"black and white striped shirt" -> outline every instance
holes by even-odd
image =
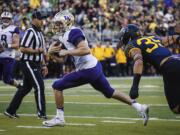
[[[27,29],[23,37],[21,42],[20,47],[29,48],[36,49],[40,48],[44,48],[44,51],[46,51],[46,49],[44,37],[42,31],[40,31],[37,27],[36,28],[33,24],[32,27]],[[21,59],[22,61],[26,61],[41,62],[43,59],[43,54],[41,53],[36,54],[26,53],[22,53],[21,55]]]

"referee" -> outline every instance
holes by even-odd
[[[47,75],[48,71],[45,61],[46,59],[46,50],[45,41],[42,33],[41,28],[43,22],[43,18],[44,18],[40,12],[36,10],[36,11],[33,12],[32,17],[32,27],[28,28],[25,33],[24,37],[23,37],[20,45],[21,57],[21,69],[23,73],[24,76],[23,81],[23,87],[18,89],[11,102],[8,107],[4,113],[7,116],[11,118],[16,118],[20,117],[16,114],[16,112],[20,105],[23,99],[31,90],[33,88],[35,89],[34,94],[35,92],[35,97],[37,108],[37,115],[38,117],[43,119],[47,119],[46,114],[45,98],[44,89],[44,85],[43,76]]]

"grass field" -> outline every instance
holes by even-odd
[[[88,85],[86,85],[64,91],[65,97],[65,115],[67,125],[64,127],[60,127],[46,128],[42,126],[42,120],[37,119],[36,112],[36,108],[33,90],[28,96],[26,96],[18,112],[21,117],[18,119],[10,119],[4,116],[3,113],[5,109],[8,105],[10,101],[16,90],[15,88],[5,85],[0,81],[0,134],[7,135],[180,135],[180,115],[174,115],[168,108],[166,100],[164,96],[162,79],[158,77],[143,77],[141,82],[140,91],[140,97],[138,98],[138,102],[145,103],[150,105],[150,120],[147,127],[143,127],[142,121],[137,114],[136,111],[129,106],[114,100],[105,98],[98,92],[94,90]],[[51,88],[51,84],[54,80],[45,80],[46,90],[47,112],[49,118],[53,117],[56,110],[54,102],[53,92]],[[128,94],[131,84],[131,78],[110,78],[109,80],[112,85],[115,89],[121,90]]]

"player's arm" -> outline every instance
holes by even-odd
[[[132,59],[133,57],[134,62],[133,71],[134,76],[133,77],[133,83],[131,87],[130,93],[129,94],[132,99],[136,99],[139,95],[138,92],[139,88],[139,84],[143,70],[143,58],[141,52],[142,51],[138,48],[133,48],[129,51],[129,55]]]
[[[60,53],[61,56],[64,55],[81,56],[86,55],[91,53],[90,50],[90,49],[85,41],[86,40],[81,40],[77,45],[76,49],[70,50],[61,50]]]
[[[179,44],[180,46],[180,35],[171,35],[173,36],[169,36],[163,37],[161,38],[161,42],[164,46],[168,46],[176,44]]]
[[[85,37],[81,30],[79,29],[73,29],[72,31],[71,29],[71,33],[70,31],[68,42],[72,43],[76,48],[71,50],[61,50],[59,54],[61,56],[69,55],[76,56],[81,56],[86,55],[91,53],[90,49],[86,41],[85,42]]]

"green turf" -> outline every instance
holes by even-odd
[[[162,78],[158,77],[143,77],[141,82],[140,91],[140,97],[138,98],[138,102],[145,103],[150,105],[150,120],[147,127],[144,127],[135,110],[128,106],[124,104],[114,100],[105,98],[98,92],[92,89],[90,85],[86,85],[68,90],[64,91],[65,97],[65,108],[66,124],[89,124],[92,126],[87,126],[83,125],[79,126],[75,125],[67,125],[64,127],[42,128],[42,120],[37,119],[36,112],[36,107],[34,99],[34,95],[33,91],[24,98],[24,101],[18,111],[19,114],[23,114],[20,119],[10,119],[6,117],[2,114],[8,105],[9,102],[14,94],[16,90],[15,88],[5,85],[1,81],[0,84],[0,134],[7,135],[180,135],[180,117],[172,113],[168,108],[166,100],[164,96]],[[50,119],[54,115],[56,110],[55,107],[53,93],[51,86],[53,80],[45,80],[46,90],[47,109],[47,113]],[[117,78],[113,79],[109,79],[109,80],[113,87],[126,93],[129,91],[131,84],[131,78]],[[17,126],[32,126],[35,128],[23,128]],[[39,129],[34,127],[41,127]]]

